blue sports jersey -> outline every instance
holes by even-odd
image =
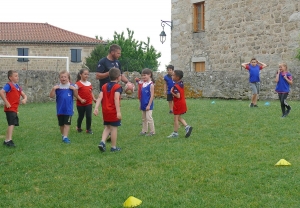
[[[170,91],[172,87],[173,87],[175,83],[172,79],[172,76],[171,76],[167,74],[167,75],[164,76],[164,80],[166,81],[167,87],[167,94],[170,94]]]
[[[141,94],[140,105],[140,109],[144,111],[145,111],[147,106],[148,106],[150,98],[151,98],[151,93],[150,88],[153,83],[151,82],[149,83],[143,83],[143,85],[141,89]],[[153,100],[150,106],[150,110],[153,110]]]
[[[58,90],[57,88],[55,92],[56,94],[56,103],[57,115],[67,115],[72,116],[74,112],[73,111],[73,90],[72,90],[69,88],[70,84],[65,85],[61,85],[60,83],[59,87],[60,86]]]
[[[249,82],[253,83],[256,82],[260,82],[260,71],[261,67],[260,65],[252,66],[250,63],[248,66],[249,69],[248,70],[250,75],[249,78]]]
[[[280,73],[279,75],[279,79],[276,86],[275,91],[279,93],[288,93],[290,90],[290,86],[288,82],[284,79],[285,74],[289,80],[292,80],[292,75],[288,72],[284,73]]]

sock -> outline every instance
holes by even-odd
[[[67,138],[67,136],[63,136],[63,139]]]

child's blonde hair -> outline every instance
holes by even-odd
[[[283,62],[279,64],[279,66],[283,66],[287,69],[286,70],[288,69],[287,63]]]

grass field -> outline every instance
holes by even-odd
[[[92,123],[94,135],[75,132],[77,113],[75,109],[70,135],[71,145],[62,143],[57,122],[54,103],[32,104],[21,106],[19,110],[20,126],[15,128],[13,139],[18,147],[14,148],[1,147],[0,156],[1,180],[0,189],[0,207],[122,207],[123,203],[130,195],[144,201],[139,207],[164,207],[168,208],[179,207],[185,208],[198,207],[300,207],[300,177],[299,130],[300,106],[298,101],[289,101],[293,109],[288,117],[282,119],[279,101],[271,101],[269,106],[264,106],[265,101],[258,101],[259,108],[248,108],[249,101],[217,100],[212,105],[211,100],[187,100],[189,112],[183,116],[189,124],[195,127],[189,139],[184,138],[184,130],[181,126],[179,131],[180,137],[176,139],[165,138],[173,131],[173,116],[169,114],[166,100],[156,99],[153,114],[157,134],[152,137],[138,136],[141,129],[141,114],[138,109],[138,100],[122,100],[122,125],[119,129],[118,144],[123,150],[116,153],[107,152],[101,153],[97,146],[100,140],[103,128],[101,117],[93,117]],[[4,113],[0,114],[1,139],[4,140],[7,125]],[[291,166],[274,166],[281,158],[291,162]]]

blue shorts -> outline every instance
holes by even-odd
[[[111,122],[104,121],[103,124],[104,125],[117,126],[121,126],[121,120],[117,121]]]

